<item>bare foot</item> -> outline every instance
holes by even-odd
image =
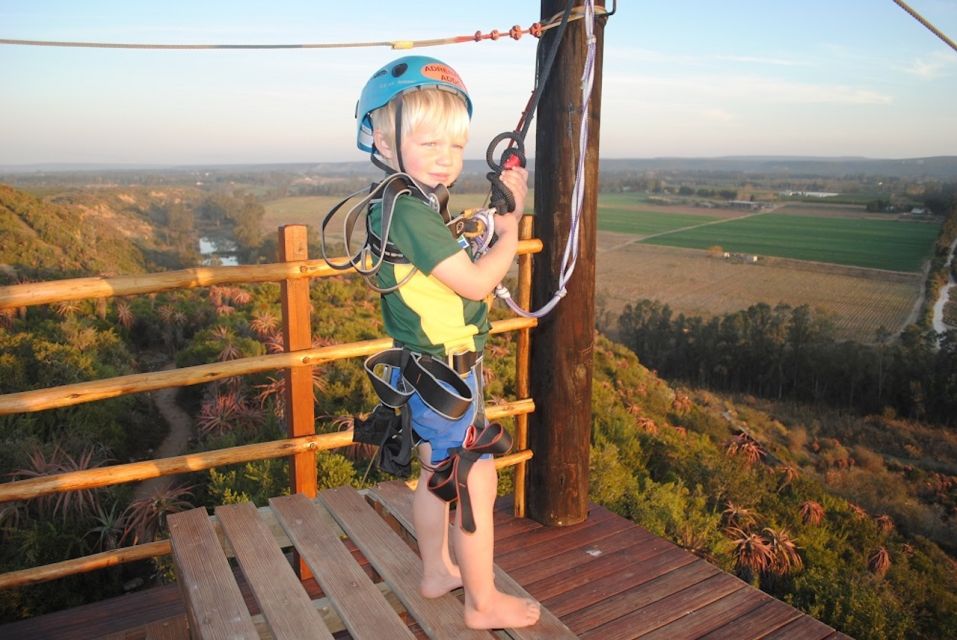
[[[496,591],[489,601],[488,605],[480,610],[475,608],[466,601],[464,617],[466,626],[475,629],[488,629],[517,628],[530,626],[536,623],[540,616],[540,604],[536,601],[512,596]]]
[[[438,598],[453,590],[463,586],[462,579],[458,567],[453,565],[448,573],[443,573],[439,575],[427,576],[423,576],[420,586],[420,591],[423,597],[430,598]]]

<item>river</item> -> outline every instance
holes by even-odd
[[[223,266],[238,266],[238,259],[235,253],[235,244],[229,241],[215,240],[205,237],[199,238],[199,251],[203,259],[202,263],[205,265],[210,265],[214,257],[219,259],[219,264]]]

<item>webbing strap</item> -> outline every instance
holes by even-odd
[[[377,395],[384,404],[395,409],[406,404],[413,393],[418,392],[422,400],[429,408],[450,420],[458,420],[467,412],[473,401],[473,393],[468,384],[452,369],[444,362],[425,354],[418,354],[402,348],[391,348],[373,355],[366,359],[364,367]],[[381,365],[400,368],[402,384],[398,387],[376,372],[376,367]]]
[[[394,291],[403,285],[417,272],[413,268],[402,281],[389,287],[379,287],[374,278],[384,262],[399,263],[401,254],[388,240],[394,214],[396,200],[403,195],[414,197],[426,203],[440,215],[447,226],[453,219],[447,208],[450,196],[447,186],[440,184],[433,188],[423,185],[407,174],[392,172],[381,181],[372,185],[368,193],[349,209],[345,217],[343,235],[347,259],[343,262],[333,262],[326,253],[326,230],[336,213],[349,202],[364,192],[355,192],[337,203],[325,216],[321,224],[321,247],[324,259],[329,266],[336,270],[353,269],[365,278],[370,287],[377,292],[384,294]],[[377,242],[369,242],[372,235],[367,214],[371,204],[381,201],[380,233],[376,236]],[[353,239],[359,219],[362,214],[366,214],[366,240],[355,252],[352,248]]]
[[[479,428],[473,425],[468,428],[464,442],[461,446],[451,450],[452,455],[441,462],[435,467],[428,483],[428,489],[439,498],[447,502],[459,501],[459,505],[462,529],[472,534],[476,529],[467,481],[472,465],[485,454],[500,455],[507,453],[511,449],[512,439],[509,433],[498,423],[491,423]]]

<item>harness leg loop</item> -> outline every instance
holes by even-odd
[[[499,423],[491,423],[480,428],[473,425],[469,427],[463,445],[452,450],[450,456],[436,465],[428,483],[428,488],[434,495],[447,502],[459,501],[459,506],[462,530],[473,534],[476,528],[474,520],[467,482],[472,467],[484,454],[501,455],[507,453],[512,447],[512,437]]]

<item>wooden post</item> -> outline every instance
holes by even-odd
[[[516,393],[518,398],[523,399],[529,397],[530,389],[530,354],[531,332],[527,328],[519,331],[517,342],[516,373]],[[528,309],[531,302],[531,291],[532,255],[523,253],[518,259],[518,304],[523,308]],[[516,465],[514,473],[514,502],[513,511],[516,518],[524,518],[526,514],[526,505],[525,484],[527,476],[527,464],[523,461]],[[528,448],[528,414],[523,414],[515,417],[516,441],[516,448],[519,452]],[[525,215],[520,222],[520,238],[524,240],[532,238],[534,233],[534,217]]]
[[[301,278],[281,280],[281,301],[285,352],[312,348],[311,321],[310,280]],[[315,434],[314,402],[312,376],[313,367],[298,367],[285,369],[286,393],[286,416],[289,437]],[[302,493],[313,500],[317,495],[316,452],[312,450],[290,456],[289,471],[292,494]],[[308,260],[308,231],[306,225],[287,225],[279,227],[279,262]],[[311,571],[303,559],[295,551],[293,566],[298,568],[298,574],[303,581],[313,576]]]
[[[538,108],[535,159],[535,228],[545,248],[536,258],[533,276],[532,307],[538,309],[553,296],[571,223],[572,196],[579,153],[579,126],[584,123],[589,127],[585,167],[584,204],[581,212],[579,253],[575,273],[567,287],[567,295],[534,331],[531,349],[532,368],[531,393],[537,410],[530,416],[529,437],[534,456],[528,464],[527,496],[529,516],[547,525],[563,526],[578,523],[588,518],[589,458],[591,427],[591,391],[595,321],[595,262],[602,51],[604,18],[596,17],[594,33],[597,40],[594,80],[587,124],[582,121],[581,78],[585,64],[586,36],[583,21],[569,22]],[[541,0],[541,14],[544,20],[564,11],[566,0]],[[557,35],[558,28],[545,33],[537,64],[542,67],[551,40]]]
[[[312,348],[311,326],[311,308],[308,278],[281,281],[281,296],[285,352]],[[312,367],[298,367],[285,370],[286,384],[286,415],[289,437],[315,434],[314,402],[312,376]],[[290,460],[290,474],[292,493],[302,493],[314,499],[317,493],[316,462],[314,452],[295,454]],[[279,228],[279,260],[284,262],[308,259],[307,227],[303,225],[286,225]]]

